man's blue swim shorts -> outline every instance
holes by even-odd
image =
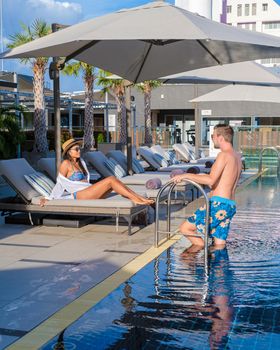
[[[214,197],[209,198],[210,209],[209,218],[209,225],[210,235],[219,239],[226,240],[228,235],[231,221],[236,212],[236,205],[235,201],[225,198],[217,196],[212,196]],[[206,206],[204,206],[195,211],[195,213],[186,220],[191,223],[196,225],[197,232],[204,235],[205,225],[205,214]]]

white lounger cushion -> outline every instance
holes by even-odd
[[[161,166],[154,158],[153,156],[153,152],[148,148],[144,147],[139,147],[137,150],[138,154],[146,161],[156,170],[160,168]]]
[[[56,162],[55,158],[42,158],[38,160],[37,165],[40,170],[50,176],[52,180],[56,181]]]
[[[52,200],[46,202],[46,206],[57,206],[74,207],[72,206],[79,207],[86,207],[109,208],[130,208],[138,206],[139,205],[135,204],[131,201],[119,195],[114,195],[109,198],[103,199],[81,200],[68,199]],[[32,198],[32,204],[39,205],[40,199],[43,197]]]
[[[113,175],[113,173],[106,167],[107,158],[102,152],[98,151],[90,151],[92,152],[87,152],[84,156],[85,160],[92,166],[104,177],[114,176]]]
[[[18,159],[2,160],[0,162],[0,175],[4,175],[25,198],[30,201],[32,198],[40,196],[38,192],[33,189],[27,182],[23,176],[36,172],[23,157]]]

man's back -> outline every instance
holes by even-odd
[[[227,151],[222,151],[218,156],[214,166],[212,170],[215,172],[217,168],[222,168],[220,175],[216,182],[212,187],[212,192],[210,193],[214,196],[218,196],[230,199],[234,199],[236,187],[238,182],[242,167],[242,163],[241,161],[240,154],[236,152],[232,149]]]

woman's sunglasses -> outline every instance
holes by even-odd
[[[81,148],[78,146],[74,147],[70,149],[73,150],[77,152],[81,151]]]

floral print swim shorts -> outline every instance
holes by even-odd
[[[225,198],[217,196],[212,196],[214,197],[209,198],[210,209],[209,218],[209,227],[210,235],[219,239],[226,240],[228,235],[231,221],[236,212],[236,205],[235,201]],[[187,219],[191,224],[195,224],[197,228],[197,232],[204,235],[205,225],[205,216],[206,206],[204,206],[195,211],[195,213]]]

